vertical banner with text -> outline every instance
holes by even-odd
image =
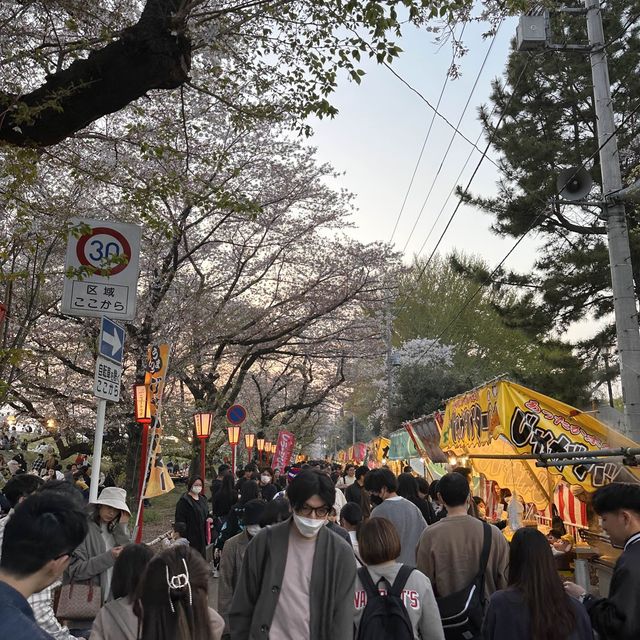
[[[153,419],[151,435],[150,454],[147,459],[147,474],[144,493],[144,498],[151,498],[169,492],[174,488],[174,484],[162,459],[161,444],[162,433],[161,418],[162,397],[167,375],[170,350],[169,344],[163,343],[156,345],[152,345],[148,347],[145,383],[151,395],[150,404],[150,412]]]
[[[280,470],[282,472],[287,465],[289,467],[295,444],[295,436],[293,433],[286,431],[279,431],[276,448],[272,463],[272,468]]]

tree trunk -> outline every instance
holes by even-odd
[[[58,143],[103,116],[120,110],[152,89],[176,89],[188,79],[191,59],[191,41],[185,34],[185,24],[176,24],[172,17],[181,3],[177,0],[148,0],[139,21],[123,32],[120,39],[99,50],[91,52],[86,59],[73,62],[68,68],[48,76],[42,86],[26,95],[0,94],[0,141],[23,147],[45,147]]]

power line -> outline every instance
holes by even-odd
[[[469,193],[468,191],[487,154],[512,101],[515,95],[521,80],[524,76],[532,57],[529,57],[526,62],[516,81],[510,97],[494,129],[470,178],[464,190],[463,194]],[[461,195],[458,202],[428,259],[421,269],[415,282],[413,290],[406,296],[405,301],[413,293],[427,269],[445,235],[464,201],[463,195]]]
[[[405,243],[402,251],[405,252],[410,241],[421,218],[425,208],[451,149],[456,137],[455,131],[452,135],[436,173],[434,177],[426,197],[423,202],[409,235]],[[498,26],[489,46],[463,109],[459,117],[456,127],[459,127],[466,112],[485,67],[498,36],[499,31],[502,21]]]
[[[463,304],[454,317],[440,333],[425,351],[419,355],[415,363],[417,364],[430,352],[433,347],[449,329],[461,316],[464,311],[486,285],[494,276],[537,223],[544,216],[544,212],[540,212],[533,220],[531,224],[520,236],[515,243],[491,273],[479,286],[476,290]],[[631,115],[640,110],[640,101],[631,113],[627,115],[614,130],[613,132],[583,164],[581,167],[576,170],[574,176],[596,155],[600,152],[617,133]],[[424,268],[415,283],[417,285],[426,268]],[[462,199],[458,202],[458,206],[462,203]],[[430,259],[434,256],[432,252]]]
[[[453,52],[451,64],[446,74],[434,112],[425,137],[408,186],[390,238],[389,243],[393,242],[394,237],[404,210],[409,195],[411,190],[428,141],[436,118],[436,113],[440,106],[444,94],[449,81],[451,68],[455,60],[455,51]],[[467,23],[464,22],[459,38],[463,36]]]
[[[532,222],[525,232],[519,237],[515,243],[494,269],[472,294],[465,301],[453,318],[431,343],[427,350],[420,354],[414,364],[417,365],[424,358],[446,333],[458,320],[469,305],[489,282],[492,280],[495,275],[527,235],[534,227],[543,215],[541,212]]]

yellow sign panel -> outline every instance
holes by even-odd
[[[151,415],[153,418],[159,414],[162,401],[162,396],[166,380],[169,360],[170,345],[163,343],[158,345],[151,345],[148,347],[145,377],[145,383],[151,395],[150,403]]]
[[[167,493],[174,489],[174,484],[163,461],[161,447],[162,428],[158,426],[155,430],[154,439],[152,443],[152,455],[150,463],[150,469],[144,494],[144,498],[150,498]]]
[[[576,452],[624,446],[636,446],[633,442],[610,429],[593,417],[563,403],[524,387],[507,381],[497,381],[453,399],[447,403],[440,448],[446,451],[473,453],[481,449],[483,453],[504,453],[504,442],[508,443],[515,453],[537,454],[559,452]],[[549,471],[556,476],[561,476],[572,485],[579,485],[589,492],[615,480],[633,480],[633,475],[620,464],[606,460],[592,464],[549,467]],[[534,460],[529,463],[532,472],[536,472]],[[508,479],[503,486],[509,486]],[[502,444],[496,443],[499,437]]]

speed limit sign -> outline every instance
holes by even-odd
[[[69,315],[84,316],[107,316],[111,318],[123,320],[133,320],[135,315],[137,282],[138,278],[141,229],[138,225],[88,219],[74,219],[69,234],[65,265],[65,277],[62,304],[62,312]]]

